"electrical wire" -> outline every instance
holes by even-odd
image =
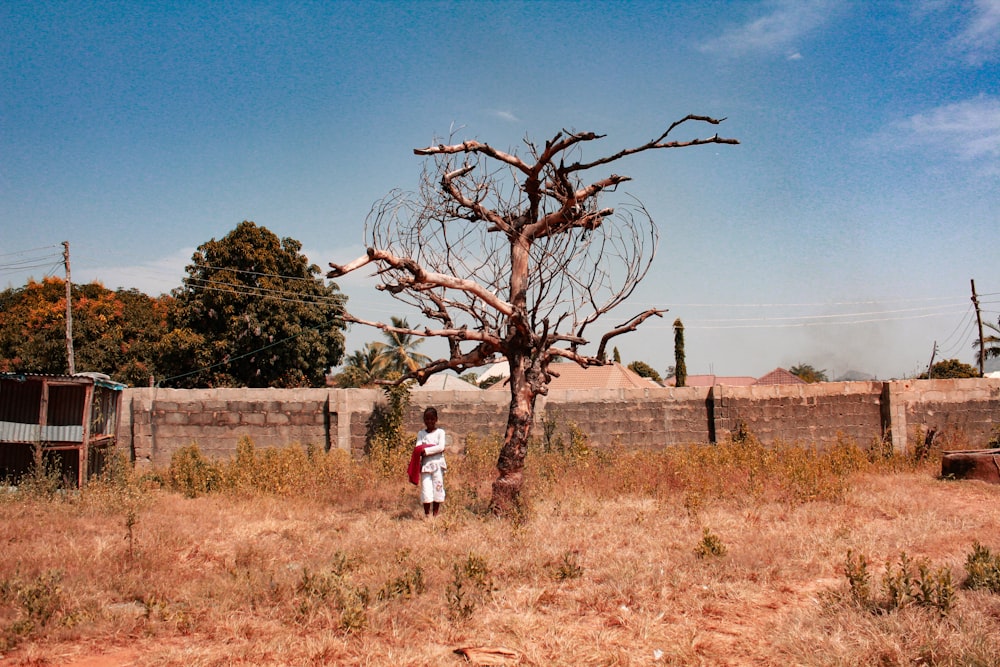
[[[230,357],[220,362],[192,371],[162,379],[156,382],[155,386],[160,387],[162,383],[202,373],[203,372],[228,365],[236,361],[259,353],[270,348],[278,346],[314,330],[318,331],[322,328],[327,327],[336,322],[336,318],[312,327],[308,327],[304,330],[298,333],[281,340],[270,343],[261,347],[239,355],[234,357]]]

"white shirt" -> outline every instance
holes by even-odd
[[[446,438],[445,431],[440,427],[429,433],[423,429],[418,432],[416,445],[429,445],[423,452],[421,472],[434,472],[440,469],[445,471],[447,468],[444,453],[446,445]]]

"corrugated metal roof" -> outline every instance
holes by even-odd
[[[32,379],[50,379],[59,381],[76,382],[83,384],[88,383],[92,383],[98,386],[118,391],[124,390],[127,385],[113,381],[107,374],[91,372],[82,372],[74,375],[60,374],[30,373],[17,373],[5,372],[0,374],[0,379],[4,379],[21,382]]]

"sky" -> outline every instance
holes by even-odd
[[[687,373],[760,376],[777,367],[809,364],[835,379],[852,370],[886,380],[925,372],[932,355],[975,363],[973,280],[984,320],[998,322],[1000,303],[1000,0],[810,0],[630,2],[58,2],[6,0],[0,14],[0,289],[63,273],[62,242],[69,242],[72,280],[161,294],[179,286],[195,248],[249,220],[302,243],[305,255],[323,269],[364,253],[364,222],[373,203],[393,188],[416,189],[424,162],[412,150],[448,136],[479,139],[503,150],[522,150],[525,137],[541,143],[565,128],[607,135],[586,149],[593,157],[644,143],[689,113],[727,119],[714,130],[741,142],[639,154],[613,166],[632,178],[614,196],[639,198],[656,221],[661,240],[650,273],[609,326],[653,306],[670,312],[615,342],[623,362],[644,361],[662,374],[674,361],[672,321],[683,320]],[[337,281],[354,316],[384,320],[397,314],[422,325],[421,316],[374,290],[374,279],[362,270]],[[349,352],[380,335],[355,324],[346,335]],[[436,356],[445,350],[430,340],[421,350]]]

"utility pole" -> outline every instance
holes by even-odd
[[[974,305],[977,319],[979,342],[979,352],[978,361],[980,377],[984,376],[984,365],[985,353],[983,328],[980,308],[975,288],[974,279],[970,279],[972,296],[971,299]]]
[[[62,244],[64,248],[65,284],[66,294],[66,344],[68,364],[68,371],[70,375],[75,375],[75,363],[72,333],[72,314],[71,291],[71,283],[69,242],[65,240]]]
[[[938,345],[935,339],[930,360],[928,367],[928,379],[932,379],[932,370],[934,362],[935,357],[938,350]]]

